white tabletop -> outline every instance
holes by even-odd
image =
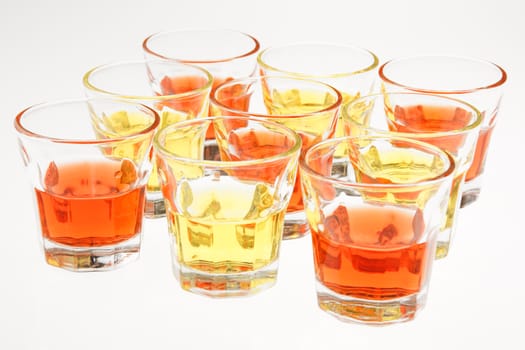
[[[224,1],[204,0],[145,1],[135,4],[131,1],[4,0],[0,5],[0,99],[2,106],[0,125],[4,161],[0,177],[2,185],[0,251],[0,349],[204,349],[337,348],[384,349],[394,348],[411,349],[474,348],[523,349],[525,281],[523,250],[525,246],[523,164],[525,144],[525,118],[522,105],[525,88],[524,4],[515,0],[483,1],[364,1],[306,0]],[[384,327],[374,327],[343,323],[317,309],[310,237],[283,242],[277,285],[253,297],[232,299],[212,299],[184,292],[177,284],[171,272],[166,223],[164,219],[148,220],[145,224],[141,259],[116,271],[100,273],[72,273],[46,265],[37,238],[32,194],[18,151],[12,122],[17,112],[33,103],[82,96],[81,76],[89,67],[115,60],[141,58],[141,39],[154,32],[196,26],[224,27],[244,31],[259,38],[263,46],[309,40],[319,40],[360,45],[374,51],[382,60],[413,54],[438,53],[472,56],[497,62],[508,70],[509,80],[491,147],[481,198],[475,204],[461,210],[457,232],[449,257],[435,263],[426,307],[412,322]]]

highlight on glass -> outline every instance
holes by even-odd
[[[256,58],[261,46],[258,39],[251,35],[239,31],[215,28],[189,28],[170,31],[163,31],[152,34],[145,38],[142,45],[144,55],[146,59],[168,59],[198,66],[203,68],[210,72],[213,77],[212,92],[219,85],[226,81],[243,77],[255,76],[257,64]],[[212,130],[210,130],[210,137],[212,137]],[[208,114],[212,115],[211,109]]]
[[[209,72],[199,67],[172,61],[157,59],[152,61],[141,60],[112,62],[95,67],[86,72],[83,78],[84,92],[89,97],[102,97],[115,98],[147,105],[158,112],[161,118],[160,128],[178,121],[208,116],[209,97],[213,79]],[[165,213],[164,201],[161,192],[156,165],[154,165],[147,185],[145,213],[148,218],[164,217]],[[125,128],[141,122],[136,120],[133,114],[116,112],[107,116],[107,120],[117,128]]]
[[[261,75],[275,75],[317,80],[332,86],[342,94],[344,105],[358,97],[372,93],[374,89],[379,61],[378,57],[370,50],[354,45],[338,43],[320,42],[300,42],[265,48],[258,56],[258,63]],[[342,122],[339,118],[335,135],[336,137],[344,135]]]
[[[99,271],[108,270],[137,259],[140,253],[142,225],[144,213],[146,185],[151,169],[150,155],[154,133],[160,122],[160,117],[154,110],[144,105],[109,99],[82,99],[45,103],[32,106],[19,113],[16,117],[14,126],[17,133],[20,151],[34,191],[39,233],[41,237],[46,261],[50,265],[74,271]],[[128,125],[115,125],[110,117],[116,113],[133,116],[135,123]]]
[[[497,64],[487,61],[469,57],[435,55],[431,56],[416,56],[393,59],[383,64],[379,69],[379,76],[382,82],[382,89],[389,92],[407,91],[443,95],[464,100],[478,109],[484,115],[478,138],[474,159],[466,175],[466,182],[462,192],[461,207],[464,207],[478,199],[482,185],[482,176],[484,172],[492,134],[498,118],[498,114],[505,84],[507,80],[507,72]],[[419,124],[420,129],[432,130],[434,126],[433,122]],[[440,123],[447,124],[444,120]]]
[[[171,242],[172,263],[174,275],[184,290],[213,297],[244,296],[254,294],[271,287],[276,283],[281,239],[283,234],[285,213],[293,191],[301,145],[301,139],[294,131],[280,124],[254,117],[209,117],[180,122],[161,129],[154,138],[163,195],[166,201],[167,218]],[[213,139],[209,138],[209,130],[213,126]]]
[[[444,96],[405,92],[393,93],[384,93],[361,97],[345,106],[342,112],[345,128],[345,134],[353,136],[379,134],[410,138],[430,143],[450,153],[456,161],[456,167],[453,183],[447,208],[438,237],[436,258],[443,258],[447,256],[459,221],[461,196],[467,172],[474,158],[476,145],[482,120],[482,115],[474,106],[462,101]],[[432,130],[420,126],[432,124]]]
[[[258,77],[237,79],[219,85],[210,98],[212,109],[215,115],[255,116],[280,123],[292,129],[299,134],[302,140],[302,152],[316,142],[329,138],[334,135],[342,101],[342,96],[336,89],[324,83],[312,80],[299,78],[262,76]],[[297,179],[291,200],[288,206],[285,222],[284,240],[303,237],[308,233],[308,227],[305,216],[300,185],[300,180]]]
[[[414,140],[389,136],[344,137],[323,141],[311,147],[300,161],[300,169],[305,201],[305,209],[310,227],[313,247],[317,299],[319,308],[341,320],[369,324],[386,324],[408,321],[414,318],[425,305],[436,247],[436,240],[446,208],[455,167],[454,160],[444,151],[432,145]]]

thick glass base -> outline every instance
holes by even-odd
[[[150,219],[155,218],[165,217],[166,213],[165,203],[163,197],[159,194],[152,195],[148,194],[146,197],[145,210],[145,217]]]
[[[295,212],[293,213],[286,213],[284,226],[283,233],[283,240],[294,239],[303,237],[309,234],[310,229],[308,224],[306,220],[305,213],[303,212]]]
[[[473,203],[479,199],[481,189],[482,179],[482,175],[478,175],[478,176],[470,180],[465,182],[462,187],[462,193],[460,207],[461,208],[465,207]]]
[[[111,270],[138,259],[140,254],[141,235],[137,234],[136,236],[129,240],[115,245],[98,247],[75,247],[58,244],[46,239],[43,240],[44,250],[46,262],[50,265],[75,272],[104,271]]]
[[[236,297],[253,295],[258,293],[271,287],[276,283],[278,262],[277,261],[259,270],[239,273],[217,274],[209,273],[181,266],[177,262],[173,262],[173,273],[183,289],[193,293],[204,295],[211,297]]]
[[[441,228],[437,234],[436,240],[435,244],[436,244],[435,258],[436,260],[444,258],[448,255],[451,243],[455,229],[455,227],[448,227],[446,228]],[[458,215],[456,213],[454,221],[458,221],[457,220]],[[455,226],[455,223],[452,224]]]
[[[374,325],[385,325],[404,322],[414,319],[416,313],[422,309],[426,300],[426,291],[396,299],[384,300],[367,300],[339,294],[325,287],[317,280],[317,294],[318,304],[321,309],[340,320],[346,322],[367,324]]]
[[[467,206],[477,201],[480,195],[480,189],[478,188],[471,188],[473,189],[463,191],[462,194],[460,206],[462,208]]]
[[[448,255],[450,243],[450,241],[439,241],[438,239],[436,246],[436,251],[435,258],[436,260],[444,258]]]

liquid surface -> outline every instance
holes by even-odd
[[[391,130],[403,132],[432,132],[436,131],[440,132],[452,130],[461,130],[468,126],[472,121],[473,115],[461,108],[457,107],[416,105],[404,107],[396,106],[392,114],[390,112],[389,125]],[[488,128],[481,130],[479,136],[476,146],[474,157],[466,176],[467,181],[471,180],[479,175],[483,172],[484,163],[493,128],[493,125]],[[457,134],[459,135],[448,136],[429,140],[427,141],[454,154],[464,143],[466,138],[465,134]]]
[[[383,300],[398,298],[419,292],[425,282],[429,258],[429,249],[426,242],[419,242],[424,230],[424,223],[420,212],[390,207],[377,207],[373,206],[351,207],[340,205],[334,211],[327,213],[323,223],[312,228],[312,237],[314,248],[315,271],[318,279],[327,287],[340,294],[366,299]]]
[[[144,186],[136,187],[137,174],[134,165],[128,160],[121,161],[83,162],[56,165],[53,161],[46,172],[44,182],[45,190],[35,189],[40,218],[42,233],[45,238],[58,243],[80,247],[109,245],[124,241],[141,232],[144,206]]]
[[[175,249],[179,263],[184,266],[208,273],[236,273],[246,271],[253,271],[268,265],[277,259],[283,227],[284,208],[276,206],[273,189],[261,183],[251,182],[240,182],[226,176],[221,176],[219,186],[211,179],[201,179],[194,182],[184,182],[180,184],[174,203],[177,208],[168,208],[171,232],[174,236]]]

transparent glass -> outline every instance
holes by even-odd
[[[437,235],[446,209],[454,172],[455,161],[444,151],[429,144],[409,139],[390,136],[364,136],[344,137],[323,141],[311,147],[300,161],[300,171],[307,215],[312,239],[318,304],[321,309],[341,320],[371,324],[388,324],[412,320],[425,304],[434,257]]]
[[[258,63],[261,75],[277,75],[311,79],[323,82],[330,85],[339,90],[343,98],[343,105],[358,97],[372,93],[377,75],[377,70],[379,61],[377,56],[369,50],[357,46],[322,42],[303,42],[265,48],[258,56]],[[335,136],[344,136],[342,123],[339,118]]]
[[[88,99],[54,102],[31,106],[18,114],[15,123],[21,154],[35,192],[35,203],[46,261],[50,265],[74,271],[100,271],[114,268],[139,257],[146,187],[151,168],[150,157],[154,133],[160,122],[160,117],[155,111],[143,105],[123,101],[100,99]],[[110,117],[116,113],[131,117],[128,125],[116,125]]]
[[[260,48],[259,41],[251,35],[238,31],[214,28],[194,28],[171,31],[164,31],[152,34],[143,41],[143,51],[146,59],[159,58],[174,60],[202,67],[211,73],[213,77],[213,84],[212,91],[223,82],[238,78],[252,76],[256,74],[256,58]]]
[[[161,117],[160,128],[178,121],[208,116],[209,96],[212,84],[212,77],[207,71],[201,68],[177,62],[157,59],[149,61],[122,61],[105,64],[91,69],[83,76],[84,91],[88,97],[110,97],[145,104],[157,111]],[[147,187],[146,216],[150,218],[161,217],[165,215],[164,201],[160,192],[160,186],[155,165],[149,179]],[[117,113],[109,117],[115,125],[127,126],[132,120]]]
[[[374,134],[389,134],[424,141],[439,147],[448,152],[453,156],[457,164],[451,194],[438,238],[436,258],[447,257],[457,224],[462,191],[466,174],[474,159],[476,145],[482,120],[482,115],[476,108],[466,102],[442,96],[417,93],[385,93],[361,97],[345,106],[342,113],[345,126],[345,133],[352,136]],[[422,128],[421,125],[432,125],[431,129],[426,127]]]
[[[408,91],[443,95],[463,100],[475,106],[483,115],[483,120],[479,133],[474,159],[466,175],[466,181],[462,191],[461,208],[476,201],[481,191],[482,179],[490,143],[491,136],[495,126],[505,83],[507,79],[507,74],[503,68],[491,62],[467,57],[443,56],[415,56],[391,60],[382,65],[379,70],[379,76],[382,82],[382,88],[389,92]]]
[[[306,79],[287,77],[263,77],[236,79],[219,85],[211,96],[211,107],[216,115],[256,116],[277,122],[289,127],[299,134],[302,140],[303,151],[316,142],[329,138],[334,135],[342,101],[342,96],[337,90],[324,83]],[[285,223],[284,239],[289,239],[303,237],[309,232],[303,208],[303,203],[299,180],[297,180],[291,200],[287,211]]]
[[[277,278],[280,245],[282,237],[286,209],[292,195],[302,141],[294,131],[279,124],[252,117],[210,117],[176,123],[160,130],[154,140],[162,186],[162,190],[166,203],[168,225],[170,234],[173,272],[183,289],[194,293],[216,297],[241,296],[250,295],[274,286]],[[207,134],[212,126],[214,131],[211,139]]]

